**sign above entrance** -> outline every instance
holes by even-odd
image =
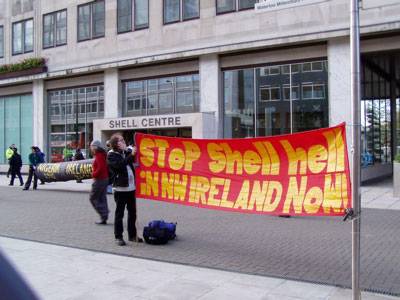
[[[328,0],[260,0],[260,2],[255,4],[255,8],[256,12],[264,12],[281,10],[296,7],[325,2],[330,1]]]
[[[150,117],[132,118],[116,119],[112,119],[108,120],[108,129],[119,129],[152,128],[161,128],[181,126],[182,125],[181,116],[170,116],[166,117]]]

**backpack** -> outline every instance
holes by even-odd
[[[169,223],[162,220],[156,220],[149,222],[148,226],[145,226],[143,230],[143,237],[147,244],[160,245],[168,243],[168,241],[176,238],[176,223]]]

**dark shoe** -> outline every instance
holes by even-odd
[[[23,186],[24,184],[25,183],[21,183],[20,186]]]
[[[29,190],[29,188],[24,187],[23,189],[24,191]]]
[[[103,220],[96,222],[94,222],[98,225],[107,225],[107,220],[103,219]]]
[[[143,243],[143,239],[141,238],[137,237],[135,238],[129,238],[129,241],[139,243]]]
[[[42,182],[41,181],[40,185],[44,185],[46,183]]]
[[[13,184],[9,184],[9,186],[13,186]]]
[[[126,244],[126,243],[122,238],[120,239],[116,239],[116,244],[119,246],[125,246]]]
[[[37,187],[33,187],[33,190],[37,190]]]

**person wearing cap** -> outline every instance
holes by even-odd
[[[102,225],[106,225],[107,223],[109,211],[107,201],[107,187],[109,183],[109,176],[107,162],[107,153],[99,140],[95,140],[90,144],[90,148],[94,156],[93,167],[92,175],[93,181],[90,194],[90,201],[96,211],[100,217],[100,221],[95,224]]]
[[[7,179],[11,173],[12,170],[11,169],[10,160],[14,153],[14,148],[16,147],[15,144],[11,144],[9,148],[8,147],[5,154],[6,156],[6,158],[9,164],[10,165],[8,170],[7,173]]]
[[[40,161],[40,159],[37,153],[37,147],[35,146],[33,146],[31,147],[32,151],[29,155],[29,173],[28,178],[23,189],[24,190],[29,190],[31,182],[32,182],[32,176],[33,178],[33,190],[36,190],[37,188],[37,183],[38,179],[35,172],[36,168]]]

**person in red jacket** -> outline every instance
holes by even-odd
[[[91,143],[90,147],[93,154],[95,158],[93,164],[93,170],[92,174],[93,180],[92,186],[90,194],[90,201],[96,211],[100,216],[100,221],[95,224],[102,225],[106,225],[109,213],[107,201],[107,187],[109,183],[109,175],[107,163],[107,154],[102,145],[100,141],[95,140]]]

